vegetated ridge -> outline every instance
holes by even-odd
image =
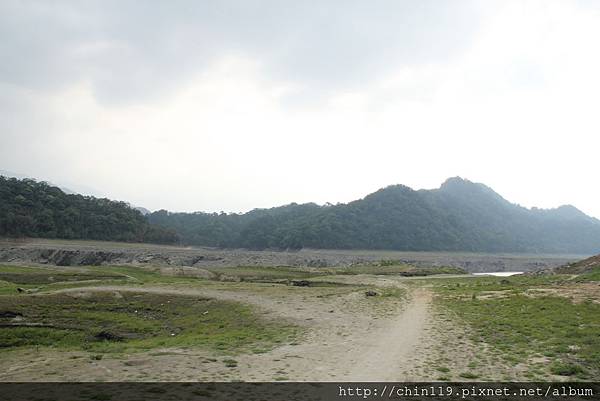
[[[267,209],[257,209],[244,214],[188,213],[172,213],[162,209],[147,216],[150,222],[176,230],[186,244],[236,248],[263,249],[297,249],[306,248],[329,249],[380,249],[414,251],[532,252],[537,253],[569,253],[592,254],[600,252],[600,221],[587,215],[570,205],[548,210],[535,208],[529,209],[510,203],[487,186],[456,177],[449,179],[438,189],[417,191],[402,185],[388,186],[359,200],[344,204],[320,206],[314,203],[289,205]]]
[[[133,242],[173,243],[178,241],[178,236],[173,230],[151,224],[139,211],[132,208],[126,203],[75,194],[67,194],[59,188],[46,183],[28,179],[6,178],[0,175],[0,236],[17,237],[32,237],[103,240]]]
[[[73,194],[69,195],[47,183],[0,177],[0,236],[87,239],[136,242],[175,243],[228,248],[267,249],[372,249],[410,251],[530,252],[535,253],[565,253],[594,254],[600,252],[600,221],[586,215],[571,205],[552,209],[529,209],[510,203],[487,186],[456,177],[449,179],[438,189],[417,191],[402,185],[389,186],[356,201],[338,205],[294,204],[266,209],[256,209],[244,214],[208,213],[175,213],[161,210],[145,216],[126,203]]]

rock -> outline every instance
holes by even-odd
[[[0,311],[0,318],[15,318],[24,316],[22,314],[18,312],[8,311]]]
[[[113,333],[106,331],[101,331],[94,336],[97,340],[118,341],[122,341],[123,337]]]
[[[369,290],[365,292],[365,296],[370,297],[379,295],[378,294],[378,293],[374,291],[370,290]]]

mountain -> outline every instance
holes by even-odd
[[[313,203],[288,205],[266,209],[256,209],[245,214],[207,213],[173,213],[163,210],[149,214],[126,203],[68,193],[50,184],[27,179],[0,177],[0,236],[87,239],[140,242],[173,243],[234,248],[265,249],[293,249],[310,248],[333,249],[374,249],[430,251],[514,252],[600,254],[600,221],[586,215],[573,206],[568,205],[553,209],[528,209],[511,203],[486,186],[457,177],[448,179],[439,189],[416,191],[404,185],[388,186],[351,203],[321,206]]]
[[[127,203],[74,194],[68,194],[59,188],[46,183],[28,179],[7,178],[0,175],[0,236],[17,237],[33,237],[100,240],[135,242],[171,243],[179,241],[175,231],[162,227],[153,225],[138,211],[130,207]]]
[[[63,185],[59,185],[50,181],[46,180],[41,180],[53,186],[57,187],[67,194],[75,194],[90,195],[98,197],[98,191],[92,189],[85,186],[77,185],[78,190],[76,191],[69,188]],[[0,176],[3,176],[7,178],[26,179],[30,179],[34,180],[37,178],[30,176],[5,170],[0,170]]]
[[[417,191],[402,185],[388,186],[359,200],[344,204],[320,206],[315,204],[294,204],[268,209],[257,209],[244,214],[173,213],[163,210],[147,215],[150,222],[175,230],[186,244],[257,249],[290,249],[311,248],[334,249],[378,249],[424,251],[523,252],[542,253],[570,253],[591,254],[600,252],[600,221],[586,215],[572,206],[563,206],[556,209],[528,209],[511,203],[485,185],[457,177],[448,179],[439,189]]]

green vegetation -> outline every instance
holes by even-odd
[[[209,267],[204,269],[212,272],[217,275],[218,279],[225,280],[229,277],[238,279],[242,281],[267,282],[283,282],[283,281],[319,278],[318,282],[322,282],[322,278],[338,275],[354,275],[361,274],[384,275],[395,275],[408,277],[415,276],[426,276],[440,274],[467,274],[463,269],[450,267],[418,267],[411,265],[395,262],[397,264],[383,263],[385,264],[378,263],[367,265],[344,267],[303,268],[297,267]]]
[[[587,272],[578,276],[575,281],[580,282],[590,282],[588,281],[600,282],[600,266],[594,267],[596,268],[591,269]]]
[[[387,187],[356,201],[345,204],[319,206],[315,204],[293,204],[269,209],[257,209],[244,214],[208,213],[171,213],[163,209],[148,216],[150,222],[177,231],[183,243],[211,246],[258,249],[294,249],[309,248],[332,249],[383,249],[425,251],[539,252],[558,253],[600,253],[600,221],[587,216],[572,206],[564,206],[553,210],[527,209],[510,203],[488,187],[458,178],[448,180],[440,189],[416,191],[401,185]]]
[[[32,285],[48,284],[56,282],[65,282],[91,280],[108,280],[122,278],[124,276],[108,271],[100,271],[96,272],[83,270],[78,270],[70,271],[46,268],[41,268],[9,266],[0,266],[0,280],[10,282],[16,284],[34,284]]]
[[[461,279],[447,279],[437,285],[438,299],[442,306],[453,312],[455,316],[468,323],[472,331],[472,341],[487,343],[495,349],[499,357],[512,364],[529,363],[535,358],[548,361],[532,373],[539,375],[551,374],[583,378],[598,377],[600,373],[600,309],[600,304],[589,301],[576,303],[566,297],[548,296],[531,290],[549,289],[564,290],[564,285],[572,283],[569,276],[548,274],[535,276],[516,276],[507,278],[485,277],[467,280]]]
[[[363,274],[386,275],[394,275],[407,277],[416,276],[425,276],[441,274],[468,274],[465,270],[460,268],[443,266],[437,267],[419,267],[396,261],[384,261],[371,265],[356,266],[340,268],[328,269],[332,274]]]
[[[88,196],[66,194],[61,190],[46,183],[27,179],[21,180],[0,176],[0,236],[17,237],[34,237],[76,239],[87,239],[134,242],[171,243],[178,241],[177,235],[171,230],[149,224],[146,218],[138,211],[130,207],[127,203],[95,198]]]
[[[208,213],[173,213],[163,210],[144,216],[126,203],[79,195],[69,195],[47,183],[26,179],[22,180],[0,177],[0,235],[11,237],[34,237],[134,242],[176,243],[233,248],[266,249],[385,249],[411,251],[447,251],[593,253],[600,252],[600,221],[589,217],[570,205],[550,210],[528,209],[509,203],[488,187],[458,178],[448,179],[440,189],[416,191],[401,185],[387,187],[354,202],[334,205],[293,204],[269,209],[256,209],[244,214]]]
[[[312,277],[323,276],[326,272],[312,269],[308,269],[289,267],[209,267],[204,269],[210,271],[216,275],[218,279],[225,279],[228,277],[237,278],[243,281],[263,281],[268,282],[295,279],[307,279]]]
[[[81,293],[67,294],[50,294],[34,296],[5,295],[0,297],[0,312],[13,317],[0,318],[0,349],[30,346],[44,346],[57,348],[82,349],[97,352],[122,352],[126,350],[149,349],[160,347],[191,347],[200,346],[218,351],[232,353],[258,346],[264,349],[281,342],[292,341],[298,330],[293,326],[260,319],[246,306],[240,304],[196,297],[167,294],[125,292],[86,292],[83,288]]]
[[[405,265],[380,267],[376,266],[360,266],[348,268],[317,268],[273,267],[218,267],[204,268],[216,275],[211,279],[205,279],[173,273],[169,275],[161,274],[160,268],[123,266],[49,267],[29,267],[0,265],[0,294],[15,294],[18,287],[25,292],[34,293],[77,287],[108,285],[124,285],[131,286],[179,284],[184,285],[193,285],[207,281],[233,281],[263,283],[275,283],[285,285],[291,285],[298,281],[307,281],[311,287],[326,286],[344,286],[345,284],[336,279],[336,275],[345,276],[356,274],[382,274],[387,275],[396,274],[404,276],[421,276],[433,274],[452,273],[460,270],[449,268],[423,268]]]
[[[266,320],[255,315],[250,307],[241,304],[185,295],[175,295],[171,292],[143,292],[144,286],[183,285],[190,288],[200,285],[221,287],[235,285],[219,283],[227,277],[234,277],[239,280],[258,283],[255,291],[272,290],[260,281],[281,282],[283,290],[294,280],[300,281],[331,277],[340,269],[301,269],[286,267],[212,268],[216,276],[212,281],[193,277],[161,274],[160,269],[123,266],[52,267],[29,267],[0,264],[0,349],[12,349],[26,347],[46,347],[77,350],[82,349],[93,353],[92,358],[101,357],[104,352],[123,352],[170,347],[201,347],[232,354],[239,352],[265,353],[276,344],[294,343],[300,331],[297,327],[278,321]],[[310,287],[333,287],[325,293],[313,288],[301,291],[312,291],[317,297],[336,296],[345,284],[332,281],[310,281]],[[371,307],[376,309],[390,297],[403,298],[406,291],[396,288],[377,289],[377,296],[371,298]],[[122,291],[86,290],[90,286],[108,286],[117,287],[124,285],[130,288]],[[368,287],[352,284],[351,291]],[[239,283],[240,289],[246,288],[249,284]],[[54,292],[63,289],[73,289],[69,292]],[[132,291],[131,287],[139,287],[140,291]],[[226,366],[234,367],[233,362],[229,361]],[[402,265],[401,270],[406,271],[407,267]],[[395,268],[387,265],[386,270]]]

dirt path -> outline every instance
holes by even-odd
[[[253,305],[266,316],[292,320],[308,329],[307,333],[297,344],[283,345],[265,353],[237,355],[238,367],[226,368],[221,361],[207,362],[212,355],[209,351],[168,349],[129,355],[126,360],[108,358],[90,363],[86,358],[74,359],[64,352],[40,356],[43,366],[50,366],[64,375],[56,379],[84,380],[233,380],[256,381],[288,380],[295,381],[385,381],[426,379],[414,375],[412,368],[426,357],[423,353],[427,326],[431,321],[431,293],[426,288],[413,289],[402,302],[386,304],[386,310],[374,312],[372,300],[367,299],[361,291],[347,293],[341,296],[317,297],[308,289],[291,289],[284,293],[195,288],[102,286],[60,290],[56,292],[77,294],[92,291],[107,291],[122,292],[129,291],[181,295],[204,296],[224,300],[243,302]],[[22,369],[13,365],[8,375],[0,375],[0,380],[19,380],[40,374],[40,363],[31,360],[27,363],[19,363]]]
[[[420,355],[416,355],[415,351],[425,335],[424,329],[426,324],[430,319],[429,310],[431,299],[431,293],[424,289],[418,289],[413,292],[411,301],[402,312],[392,319],[387,327],[368,336],[363,343],[357,357],[350,360],[351,366],[355,367],[345,379],[352,381],[404,381],[416,378],[407,377],[406,371],[420,359]]]

